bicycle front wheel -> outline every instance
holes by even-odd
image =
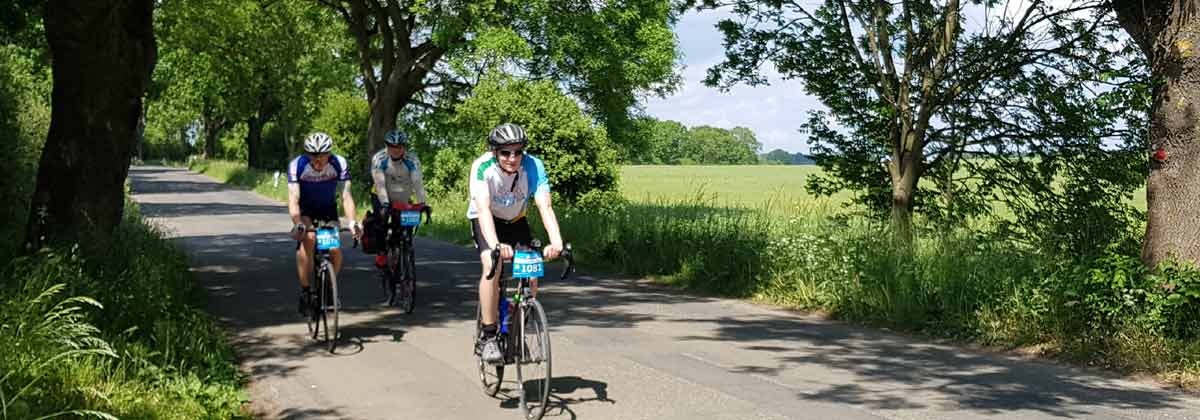
[[[516,341],[517,361],[516,365],[517,381],[519,385],[520,404],[527,420],[538,420],[545,414],[551,388],[551,351],[547,320],[542,307],[537,300],[530,298],[520,305],[519,317],[516,321],[518,337]]]
[[[481,317],[481,308],[477,302],[477,313],[476,326],[474,340],[474,353],[481,382],[486,395],[493,397],[497,394],[503,381],[504,373],[504,364],[499,364],[494,366],[484,361],[481,355],[482,322]]]
[[[403,269],[400,274],[399,287],[397,294],[398,307],[406,314],[411,314],[415,308],[415,290],[416,286],[414,257],[412,248],[407,246],[402,255],[401,261]]]
[[[337,288],[336,275],[331,266],[326,265],[323,270],[324,274],[323,279],[323,300],[324,308],[322,315],[325,322],[325,339],[328,347],[328,351],[332,353],[335,351],[339,332],[338,328],[339,314],[339,297]]]
[[[399,297],[398,292],[401,282],[402,260],[399,251],[396,247],[389,247],[385,277],[387,300],[388,306],[398,306],[399,302]]]

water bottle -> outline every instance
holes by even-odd
[[[509,305],[507,299],[501,295],[500,301],[498,302],[500,319],[501,320],[499,328],[500,333],[506,334],[508,333],[509,315]]]

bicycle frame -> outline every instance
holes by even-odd
[[[518,283],[515,293],[512,298],[514,307],[519,307],[529,300],[537,300],[529,283],[535,278],[522,277]],[[566,265],[559,279],[564,281],[570,274],[575,272],[575,265],[573,257],[571,244],[566,243],[560,256]],[[497,269],[500,265],[501,255],[498,247],[492,251],[492,266],[487,276],[488,278],[492,278],[495,274]],[[499,294],[502,298],[506,292],[507,282],[511,277],[507,277],[502,274],[497,285],[499,290]],[[541,247],[541,242],[535,239],[529,247],[521,246],[513,247],[514,250],[518,249],[525,250],[539,250]],[[497,315],[500,309],[497,308]]]

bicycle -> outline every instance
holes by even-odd
[[[387,305],[399,307],[405,314],[411,314],[415,307],[415,259],[413,241],[414,232],[421,224],[421,213],[425,214],[425,224],[430,223],[432,210],[426,206],[413,207],[394,203],[390,209],[389,222],[386,227],[387,265],[382,269],[383,285],[388,296]]]
[[[501,299],[498,304],[500,347],[504,362],[494,365],[494,374],[488,372],[488,364],[481,357],[482,338],[482,310],[478,303],[474,348],[480,378],[486,395],[495,397],[503,380],[505,365],[515,364],[520,397],[520,405],[526,420],[538,420],[544,415],[549,397],[551,374],[551,350],[547,319],[544,311],[530,287],[531,280],[541,279],[544,273],[540,241],[535,239],[528,247],[523,246],[515,247],[510,277],[519,279],[518,287],[511,301],[514,310],[508,309],[508,301],[504,298],[508,276],[502,276],[498,285]],[[576,270],[570,244],[566,244],[561,255],[566,265],[559,280],[564,280]],[[544,367],[544,375],[533,379],[535,386],[527,388],[525,381],[528,369]],[[492,251],[492,268],[487,277],[491,279],[500,263],[500,252],[498,248]],[[515,325],[517,330],[514,336],[509,325]]]
[[[335,352],[338,333],[340,298],[337,289],[336,273],[333,269],[330,251],[341,246],[339,233],[349,230],[344,228],[339,228],[337,222],[331,221],[314,221],[313,226],[307,227],[316,232],[316,241],[313,266],[315,286],[314,294],[310,296],[308,315],[306,319],[309,333],[312,339],[317,340],[323,327],[325,333],[324,337],[330,353]],[[329,325],[329,317],[332,317],[332,329]],[[357,247],[357,239],[352,246]]]

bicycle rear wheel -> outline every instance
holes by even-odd
[[[331,266],[324,264],[323,269],[324,275],[322,276],[323,286],[322,298],[323,308],[322,315],[325,325],[325,338],[329,353],[333,353],[336,347],[338,336],[339,307],[336,275],[333,271]],[[332,324],[329,323],[331,317]]]
[[[493,397],[497,394],[503,381],[504,373],[504,365],[491,365],[483,360],[481,354],[482,323],[481,316],[481,308],[477,302],[477,315],[474,339],[474,352],[478,370],[482,386],[486,395]],[[494,366],[494,370],[490,371],[488,370]]]
[[[550,340],[546,318],[543,308],[536,299],[530,298],[521,304],[516,321],[518,337],[516,344],[517,361],[516,365],[517,379],[519,386],[520,404],[526,418],[530,420],[538,420],[544,415],[549,398],[552,378]]]

